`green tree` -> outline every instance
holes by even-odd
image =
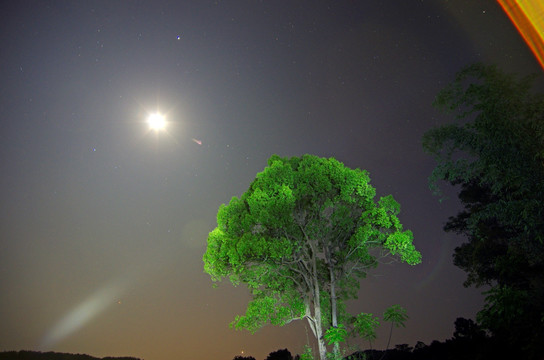
[[[430,178],[432,187],[437,191],[437,182],[442,180],[460,186],[459,198],[463,206],[462,211],[449,219],[444,230],[466,235],[467,241],[455,249],[454,264],[467,272],[466,286],[490,286],[491,290],[487,292],[486,304],[476,317],[482,325],[511,346],[522,348],[534,356],[544,341],[544,112],[544,96],[532,92],[532,77],[520,79],[502,72],[494,66],[476,64],[464,68],[456,77],[455,81],[438,94],[434,105],[456,116],[456,122],[429,130],[423,137],[423,148],[434,156],[438,163]]]
[[[388,341],[387,343],[386,350],[387,351],[389,347],[392,334],[393,326],[398,327],[405,327],[404,323],[408,318],[407,313],[406,315],[406,310],[397,304],[392,306],[385,310],[383,317],[384,321],[390,322],[391,324]]]
[[[373,317],[373,315],[369,313],[360,313],[353,318],[353,326],[355,334],[361,338],[369,341],[370,347],[372,350],[372,341],[376,339],[377,336],[376,331],[379,325],[379,321],[377,317]]]
[[[343,302],[356,297],[360,280],[384,258],[398,259],[412,265],[421,262],[421,256],[412,243],[413,233],[404,230],[397,216],[401,207],[390,195],[375,201],[375,189],[369,184],[370,179],[366,171],[348,168],[333,158],[327,159],[309,155],[284,159],[274,154],[268,161],[268,166],[260,173],[241,197],[233,197],[227,205],[220,205],[217,216],[217,227],[209,234],[207,249],[203,258],[205,270],[216,282],[228,277],[235,286],[243,282],[249,289],[253,298],[248,305],[245,315],[237,316],[231,325],[238,329],[246,329],[253,332],[267,324],[284,325],[294,320],[306,319],[317,341],[321,360],[326,360],[327,348],[324,336],[327,330],[333,336],[335,353],[342,333],[328,328],[340,328],[338,318]]]

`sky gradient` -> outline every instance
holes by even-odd
[[[202,256],[220,204],[242,194],[272,154],[298,156],[308,153],[337,159],[349,167],[367,169],[379,195],[392,194],[401,205],[400,221],[414,233],[414,243],[423,256],[422,265],[381,266],[361,283],[360,296],[348,308],[380,315],[390,304],[401,304],[411,317],[404,328],[394,330],[392,344],[449,339],[456,317],[473,317],[483,304],[479,289],[463,289],[464,273],[452,265],[452,251],[463,239],[441,231],[444,223],[459,210],[454,191],[448,190],[449,199],[441,203],[429,192],[427,180],[435,162],[421,150],[421,135],[430,128],[452,120],[431,107],[433,99],[464,65],[478,61],[496,64],[508,72],[543,74],[538,63],[496,2],[483,0],[435,1],[200,1],[14,1],[0,3],[0,150],[0,350],[31,350],[85,353],[95,356],[135,356],[146,360],[203,359],[231,360],[236,355],[250,355],[260,360],[281,347],[299,354],[308,340],[315,346],[310,332],[301,321],[282,328],[268,326],[254,335],[229,329],[228,323],[245,310],[249,294],[243,286],[235,288],[225,281],[216,289],[203,269]],[[155,110],[164,113],[169,124],[165,132],[150,132],[144,120]],[[384,347],[387,339],[385,326],[374,347]],[[369,344],[351,341],[365,349]]]

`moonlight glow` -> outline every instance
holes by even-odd
[[[151,130],[158,131],[164,130],[166,126],[166,121],[165,116],[159,113],[153,113],[148,116],[147,120],[147,124],[148,124]]]

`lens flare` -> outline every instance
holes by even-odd
[[[541,0],[525,0],[521,1],[511,0],[498,0],[500,5],[511,20],[537,59],[544,70],[544,2]]]
[[[42,347],[47,348],[57,343],[77,331],[99,314],[106,310],[110,305],[116,304],[116,300],[125,291],[126,283],[122,281],[113,281],[99,289],[83,302],[77,306],[56,324],[45,336],[42,342]]]

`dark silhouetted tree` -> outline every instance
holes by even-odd
[[[486,337],[485,331],[481,329],[482,328],[471,319],[457,318],[455,321],[455,330],[453,336],[454,339],[464,339],[473,341],[475,340],[482,339]]]
[[[221,205],[217,215],[217,227],[208,235],[208,246],[203,258],[205,270],[216,282],[228,277],[234,285],[245,283],[251,291],[252,298],[244,316],[236,316],[233,327],[255,331],[268,323],[281,326],[298,319],[306,319],[317,341],[321,360],[327,359],[327,342],[332,345],[335,356],[339,357],[339,344],[348,335],[343,310],[345,301],[356,297],[360,280],[383,259],[399,259],[412,265],[421,262],[421,256],[412,243],[413,233],[404,230],[397,216],[401,207],[390,195],[375,201],[375,189],[369,184],[370,179],[366,171],[349,169],[336,160],[307,155],[300,157],[284,158],[274,155],[268,161],[268,165],[256,178],[241,198],[233,197],[228,205]]]
[[[266,360],[293,360],[293,359],[292,355],[288,349],[282,349],[270,353],[267,357]]]
[[[479,323],[511,347],[523,349],[527,357],[537,357],[544,342],[544,101],[542,96],[531,93],[532,83],[530,77],[518,80],[513,76],[505,74],[493,66],[477,64],[466,67],[460,72],[453,83],[438,94],[435,105],[456,114],[457,122],[429,130],[423,137],[423,148],[434,156],[438,163],[431,176],[431,184],[436,187],[437,181],[442,180],[460,186],[459,198],[464,208],[458,215],[451,217],[444,230],[466,235],[467,241],[455,249],[454,264],[467,272],[466,286],[489,285],[485,305],[476,318]]]
[[[89,355],[83,354],[77,354],[54,352],[46,352],[30,351],[23,350],[19,351],[0,352],[0,360],[139,360],[138,358],[130,357],[111,357],[97,358]]]
[[[233,360],[257,360],[252,356],[244,356],[238,355],[233,358]]]

